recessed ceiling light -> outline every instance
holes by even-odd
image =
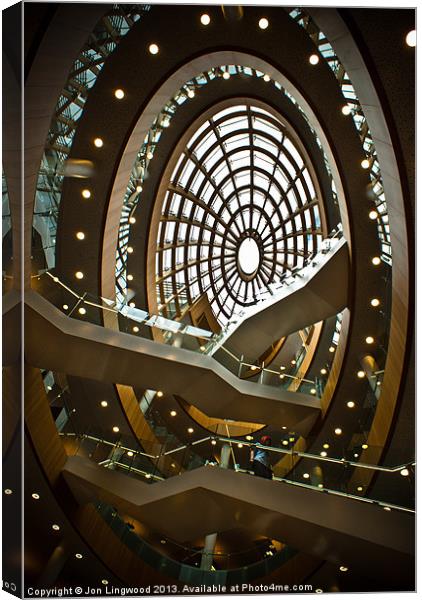
[[[319,63],[319,56],[317,54],[313,54],[309,56],[309,62],[311,65],[315,65]]]
[[[134,278],[132,274],[128,274],[127,276],[127,280],[130,281],[132,281]]]
[[[108,585],[108,583],[109,583],[107,579],[102,579],[101,583],[104,585]]]
[[[135,306],[135,301],[134,303],[133,301],[129,303],[129,307],[134,308]]]
[[[40,497],[38,493],[32,493],[32,498],[36,500],[40,499]]]
[[[194,432],[193,428],[189,427],[187,430],[189,434],[190,432],[190,434]]]
[[[194,89],[190,89],[187,91],[187,95],[189,98],[193,98],[195,95],[195,91]]]
[[[58,531],[60,530],[60,526],[57,524],[53,524],[52,527],[53,530]]]
[[[327,452],[325,451],[321,451],[320,454],[320,456],[325,457],[327,456]]]
[[[374,338],[371,336],[367,336],[365,339],[366,343],[369,344],[373,344],[374,342]]]
[[[112,428],[113,432],[118,433],[120,431],[118,426],[115,426]]]
[[[165,539],[161,539],[160,542],[160,543],[164,545],[165,543],[166,545],[166,540]]]
[[[76,553],[75,556],[77,559],[82,559],[83,557],[84,556],[80,553]]]
[[[406,44],[410,47],[415,47],[416,45],[416,32],[415,30],[411,30],[406,36]]]
[[[159,48],[157,44],[153,43],[151,44],[150,44],[148,49],[151,54],[154,55],[158,54],[159,50]]]
[[[136,218],[133,216],[132,215],[129,219],[129,223],[132,224],[136,223]]]
[[[359,456],[359,454],[358,453],[354,453],[354,458],[358,458]]]
[[[318,486],[318,488],[321,488],[319,489],[323,488],[323,484],[321,483],[319,483]],[[318,592],[318,590],[316,590],[317,594]],[[319,593],[322,593],[322,589],[321,591]]]
[[[335,434],[337,435],[341,435],[342,433],[342,429],[340,428],[336,428],[334,431]]]
[[[211,439],[211,444],[214,445],[218,444],[217,443],[217,441],[213,439],[212,441]]]
[[[86,314],[86,309],[84,307],[80,307],[78,310],[79,314],[84,315]]]
[[[336,352],[335,351],[335,347],[334,346],[330,346],[329,348],[329,352],[332,353]]]
[[[243,444],[242,443],[238,443],[237,447],[240,449],[241,448],[243,448]]]
[[[83,272],[79,271],[75,273],[75,277],[78,279],[83,279],[84,275]]]
[[[253,436],[249,435],[247,435],[246,438],[247,441],[251,441],[253,440]]]
[[[267,74],[265,74],[263,78],[263,79],[265,82],[269,82],[271,79],[269,75]]]
[[[119,88],[115,90],[114,94],[116,98],[120,100],[124,98],[125,94],[123,90]]]
[[[148,160],[152,160],[153,156],[153,152],[152,151],[148,151],[146,155],[146,157]]]
[[[282,430],[287,430],[287,426],[282,426]]]
[[[131,457],[135,456],[134,455],[133,451],[128,451],[127,454],[127,456]]]
[[[309,479],[310,476],[309,473],[303,473],[303,478],[308,479]]]
[[[361,445],[362,449],[364,450],[368,449],[368,444],[365,443]]]
[[[341,110],[342,110],[343,115],[349,115],[351,112],[351,107],[348,105],[344,105]]]
[[[84,232],[79,231],[79,232],[76,233],[76,236],[78,240],[84,240],[85,236]]]
[[[284,446],[288,445],[289,442],[287,440],[283,440],[282,443],[282,445],[286,445]]]
[[[354,408],[355,406],[355,402],[353,401],[348,401],[347,403],[347,407],[350,408]]]
[[[205,346],[201,345],[199,349],[201,349],[199,350],[203,352],[207,349],[206,348]]]
[[[280,374],[279,377],[282,381],[285,377],[285,375],[284,374]]]
[[[363,379],[365,376],[365,372],[363,370],[359,370],[357,373],[357,377]]]
[[[85,189],[83,191],[82,189],[81,195],[84,197],[82,198],[89,199],[91,196],[91,191],[89,189]]]
[[[380,300],[378,298],[375,298],[371,299],[370,303],[372,307],[378,307],[380,304]]]
[[[68,310],[69,308],[70,307],[66,304],[65,304],[61,307],[65,310]]]
[[[385,506],[382,508],[386,511],[391,511],[391,508],[389,506]]]
[[[323,590],[319,588],[317,588],[316,590],[315,588],[315,593],[321,594],[322,592],[323,594]],[[318,487],[320,487],[320,484],[322,488],[322,486],[320,483]]]
[[[409,474],[409,470],[406,468],[405,468],[400,471],[400,475],[404,476],[408,476]]]
[[[95,138],[94,140],[94,144],[97,148],[101,148],[102,147],[104,142],[103,141],[101,138]]]
[[[230,77],[230,73],[228,71],[224,71],[223,76],[222,74],[223,79],[228,80]]]
[[[358,486],[357,489],[357,491],[361,492],[362,490],[363,492],[363,487],[362,486]]]
[[[330,447],[328,443],[324,443],[326,444],[323,444],[323,448],[326,449],[328,449]]]
[[[343,572],[347,572],[348,571],[348,567],[344,566],[340,566],[339,569],[339,570]]]
[[[376,220],[378,217],[378,212],[375,210],[371,210],[368,215],[371,220]]]
[[[314,388],[313,387],[310,391],[311,394],[314,395],[316,394],[316,389]]]
[[[367,159],[363,159],[361,162],[361,167],[364,169],[368,169],[370,166],[370,161]]]
[[[378,266],[381,262],[381,261],[380,257],[376,256],[372,258],[372,264],[376,266]]]
[[[106,407],[108,406],[108,402],[106,400],[102,400],[104,401],[100,401],[102,402],[100,403],[102,407]]]
[[[201,24],[205,26],[209,25],[211,20],[209,15],[207,14],[202,14],[200,18]]]
[[[296,360],[294,359],[292,359],[291,362],[292,365],[296,365]]]
[[[11,495],[13,492],[10,488],[6,488],[4,491],[5,494],[7,495]]]
[[[159,392],[158,390],[156,394],[157,396],[158,397],[162,397],[164,395],[163,391],[159,390]]]
[[[293,437],[289,437],[289,441],[292,442],[296,441],[295,440],[295,438]]]
[[[264,30],[268,28],[269,24],[269,22],[267,18],[264,17],[260,19],[258,23],[260,29]]]
[[[323,368],[320,370],[321,375],[322,374],[323,375],[327,374],[327,369]]]
[[[172,410],[170,413],[171,416],[174,417],[178,414],[177,413],[175,410]]]
[[[146,479],[150,479],[151,478],[151,474],[150,473],[146,473],[145,476]]]

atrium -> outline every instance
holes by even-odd
[[[411,9],[306,8],[271,6],[51,3],[24,3],[6,10],[3,16],[3,509],[3,574],[14,594],[36,595],[34,589],[81,587],[84,595],[101,596],[125,586],[166,595],[199,585],[199,591],[275,592],[298,591],[318,593],[408,591],[415,590],[414,249],[415,10]],[[270,458],[272,481],[254,475],[250,455],[262,451]],[[23,45],[17,34],[23,21]]]

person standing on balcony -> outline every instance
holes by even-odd
[[[270,464],[270,455],[269,451],[263,448],[257,447],[252,447],[250,453],[250,460],[253,466],[254,475],[257,476],[263,477],[267,479],[272,479],[272,472]],[[260,444],[264,446],[272,446],[272,441],[271,436],[265,435],[260,438]]]

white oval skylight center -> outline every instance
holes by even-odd
[[[246,275],[250,275],[254,273],[257,269],[259,265],[260,261],[260,256],[259,249],[258,245],[254,239],[250,237],[244,239],[241,243],[239,247],[238,254],[238,259],[239,265],[241,269]]]

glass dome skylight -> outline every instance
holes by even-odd
[[[170,317],[180,316],[184,307],[205,293],[219,322],[224,325],[238,307],[254,304],[260,291],[306,263],[317,251],[322,237],[319,200],[309,161],[286,125],[271,109],[265,110],[259,102],[242,102],[218,111],[199,126],[184,148],[171,175],[164,199],[157,241],[156,272],[158,303],[163,314]]]

